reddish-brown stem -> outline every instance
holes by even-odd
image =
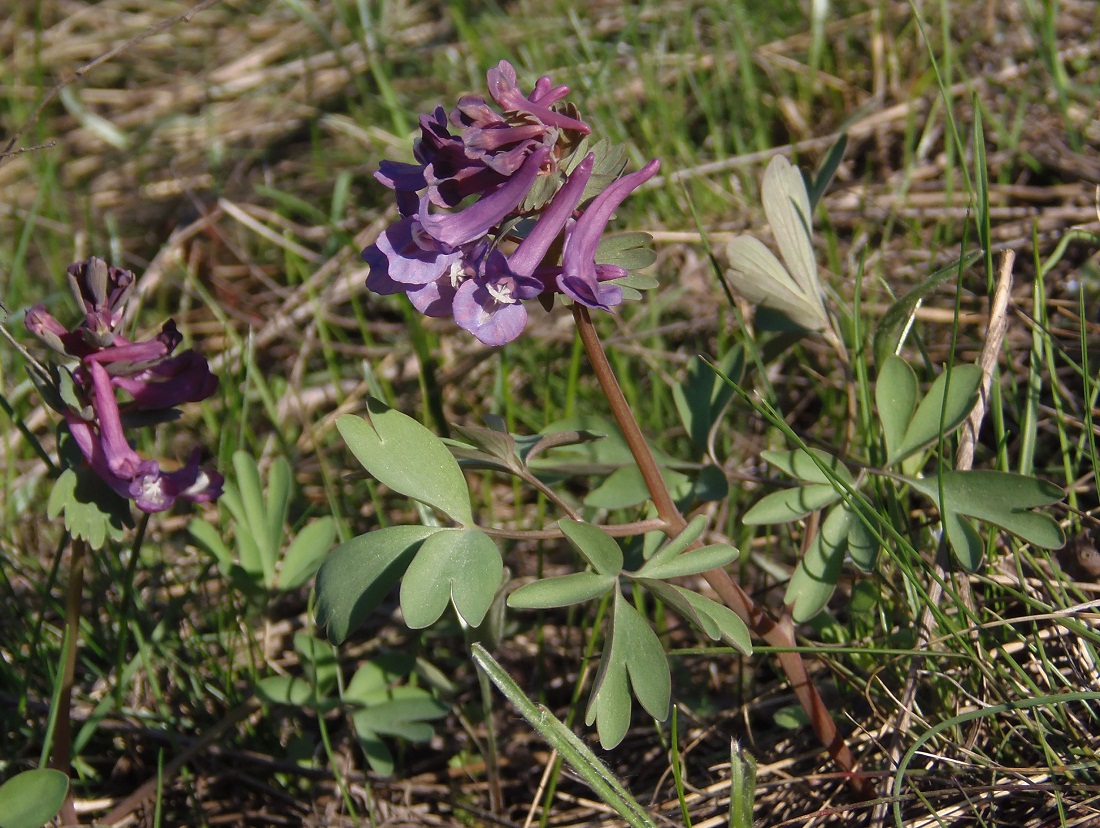
[[[672,538],[686,528],[686,520],[675,505],[653,456],[616,378],[585,306],[574,304],[573,313],[582,342],[604,394],[642,475],[659,516],[664,522],[664,532]],[[780,652],[778,656],[779,663],[819,738],[836,764],[849,775],[849,783],[858,798],[869,799],[874,795],[866,777],[858,771],[853,755],[840,734],[809,674],[801,654],[796,652]],[[724,603],[740,617],[755,635],[769,645],[778,648],[790,648],[796,645],[793,623],[787,614],[776,620],[737,584],[724,569],[717,568],[704,573],[704,577]]]
[[[62,683],[58,699],[59,708],[54,733],[50,766],[70,776],[72,741],[71,706],[77,656],[86,553],[86,543],[77,537],[72,544],[70,558],[70,574],[67,595],[64,634],[64,650],[65,658],[62,671]],[[61,824],[66,826],[79,824],[71,787],[60,812]]]

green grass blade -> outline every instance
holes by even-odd
[[[480,644],[473,644],[473,659],[518,711],[584,780],[601,799],[623,817],[633,828],[656,828],[656,824],[643,808],[618,781],[607,767],[583,742],[546,708],[531,701],[491,655]]]

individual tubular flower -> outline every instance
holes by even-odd
[[[543,124],[566,129],[572,129],[587,135],[591,130],[583,121],[568,116],[549,108],[548,104],[555,102],[568,94],[569,90],[567,86],[550,87],[550,80],[548,76],[544,76],[537,82],[534,90],[530,96],[524,97],[518,86],[515,69],[510,63],[502,60],[497,66],[487,72],[487,81],[491,96],[506,112],[514,112],[530,116]]]
[[[79,401],[62,412],[68,427],[88,467],[119,495],[133,500],[141,511],[158,512],[170,508],[178,498],[202,503],[219,497],[224,479],[216,472],[199,468],[199,450],[193,452],[184,466],[175,471],[164,471],[156,461],[142,459],[127,442],[122,419],[128,415],[162,417],[178,404],[206,399],[217,391],[217,381],[206,360],[191,349],[172,357],[182,338],[171,319],[154,338],[136,343],[117,333],[135,279],[131,272],[107,266],[101,259],[93,258],[69,267],[70,283],[85,312],[84,320],[70,332],[39,305],[25,315],[28,329],[53,348],[80,361],[70,373]],[[121,389],[132,400],[120,407],[115,393]]]
[[[66,415],[66,422],[85,459],[98,476],[120,495],[134,500],[138,508],[149,513],[164,511],[172,506],[177,498],[200,502],[212,501],[221,494],[223,479],[219,474],[199,468],[199,450],[192,452],[187,464],[174,472],[164,472],[156,461],[142,459],[132,448],[126,440],[113,384],[104,367],[95,361],[88,366],[92,390],[92,407],[94,422],[90,423],[74,414]]]
[[[629,194],[655,175],[661,166],[659,160],[654,159],[639,171],[620,178],[596,197],[572,227],[567,230],[562,260],[562,272],[557,278],[557,284],[561,291],[575,301],[590,307],[606,310],[622,301],[621,289],[604,281],[608,278],[619,278],[621,269],[609,270],[604,266],[601,279],[601,266],[594,261],[600,239],[613,212]]]

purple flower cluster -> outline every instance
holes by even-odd
[[[503,60],[487,73],[488,90],[499,111],[481,96],[464,96],[448,115],[441,107],[420,118],[421,136],[414,146],[415,164],[383,160],[375,178],[395,192],[401,219],[386,229],[361,255],[370,267],[366,287],[382,295],[405,293],[420,312],[433,317],[453,316],[457,324],[488,345],[502,345],[518,337],[528,321],[523,301],[559,293],[585,306],[607,310],[623,301],[622,289],[608,282],[628,275],[623,267],[595,262],[597,247],[612,213],[630,193],[658,172],[658,160],[609,184],[579,210],[593,184],[594,153],[582,154],[590,129],[569,106],[557,103],[569,93],[568,86],[552,86],[549,76],[540,78],[529,95],[522,94],[512,65]],[[533,188],[549,179],[551,196],[532,207]],[[518,238],[519,242],[508,254],[503,250]],[[519,227],[531,227],[521,238]]]
[[[119,495],[134,500],[138,508],[147,513],[168,510],[177,498],[199,502],[211,501],[221,494],[223,479],[217,472],[200,468],[198,448],[185,465],[176,471],[163,471],[155,460],[143,460],[128,443],[123,428],[123,416],[152,417],[182,403],[199,401],[213,395],[218,384],[205,359],[191,349],[171,357],[182,338],[171,319],[154,338],[135,343],[116,332],[135,283],[134,275],[94,257],[68,267],[70,287],[84,311],[84,320],[71,331],[63,326],[41,304],[29,309],[25,319],[26,328],[56,351],[80,361],[71,373],[76,395],[62,395],[68,402],[62,415],[88,466]],[[120,408],[115,392],[123,391],[131,400]]]

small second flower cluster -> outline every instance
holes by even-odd
[[[596,262],[597,248],[612,213],[630,193],[659,171],[657,159],[638,171],[613,181],[579,210],[596,183],[593,173],[596,154],[582,151],[591,130],[563,100],[569,87],[553,86],[549,77],[541,77],[527,96],[520,90],[513,65],[503,60],[486,74],[490,95],[500,112],[481,96],[464,96],[449,114],[440,107],[420,119],[421,135],[414,148],[415,164],[383,161],[375,177],[395,192],[401,219],[386,229],[361,255],[370,266],[367,287],[380,294],[405,293],[420,312],[435,317],[453,316],[457,324],[488,345],[502,345],[519,337],[528,319],[524,301],[560,293],[585,306],[606,310],[622,301],[622,290],[610,282],[628,275],[622,267]],[[545,199],[535,193],[551,182]],[[504,252],[509,240],[519,240],[513,250]]]
[[[123,417],[154,419],[180,404],[206,399],[216,391],[218,382],[205,359],[191,349],[171,357],[183,338],[170,319],[155,337],[135,343],[117,332],[136,280],[134,274],[94,257],[71,265],[67,271],[71,288],[85,315],[83,321],[71,330],[62,325],[41,304],[29,309],[25,319],[26,328],[53,349],[80,362],[71,373],[74,393],[66,395],[63,417],[88,466],[117,493],[134,501],[140,510],[151,513],[169,509],[177,498],[199,502],[214,500],[221,494],[223,479],[217,472],[200,468],[198,448],[181,469],[165,472],[155,460],[143,460],[130,445],[124,432]],[[131,399],[120,408],[115,392],[122,391]]]

